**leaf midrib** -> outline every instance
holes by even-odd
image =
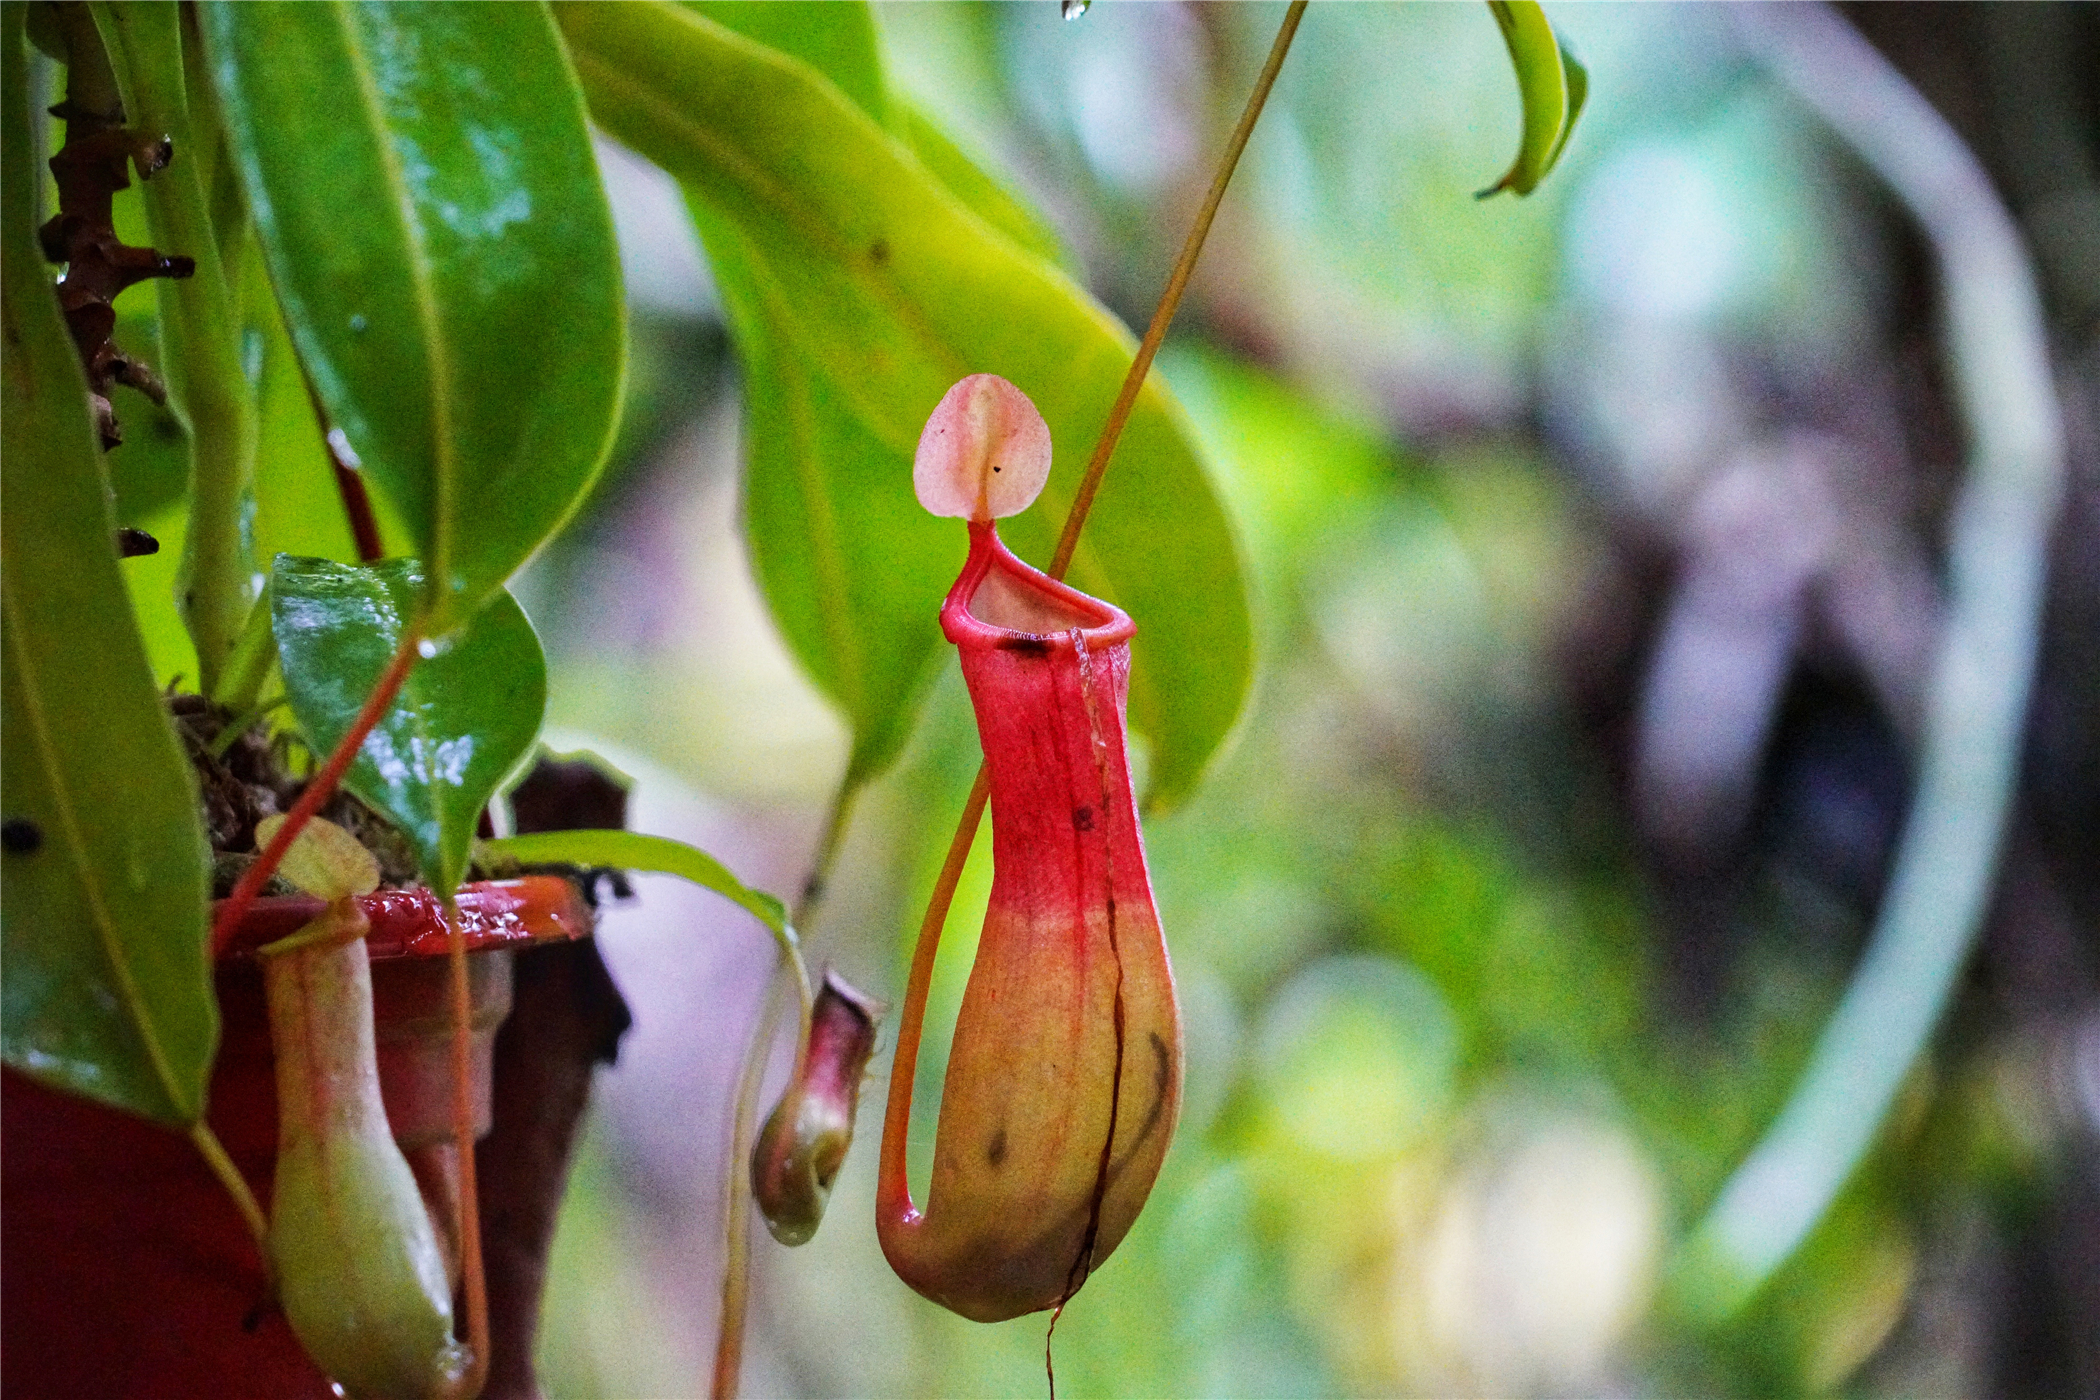
[[[426,551],[425,616],[440,610],[439,600],[446,596],[451,569],[450,532],[457,484],[450,390],[452,385],[451,352],[437,308],[434,270],[422,234],[421,223],[395,148],[383,135],[387,127],[386,109],[373,79],[367,49],[358,35],[347,4],[338,0],[330,7],[342,33],[358,95],[372,128],[383,136],[373,142],[393,194],[392,210],[399,222],[407,251],[406,259],[430,371],[431,451],[434,509]]]

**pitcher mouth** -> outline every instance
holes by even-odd
[[[1019,559],[1007,548],[990,522],[970,523],[970,556],[941,609],[941,625],[948,640],[960,648],[1022,650],[1071,649],[1075,630],[1080,633],[1089,652],[1128,643],[1135,634],[1135,624],[1122,610],[1062,583]]]

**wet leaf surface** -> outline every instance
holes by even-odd
[[[595,477],[614,427],[625,354],[624,310],[612,230],[573,79],[545,10],[537,6],[402,6],[317,3],[212,7],[201,13],[228,133],[286,320],[331,418],[405,522],[434,579],[437,631],[464,621],[573,511]]]
[[[509,594],[500,592],[443,647],[424,657],[410,673],[394,705],[367,738],[343,785],[388,816],[414,845],[425,879],[439,891],[451,891],[463,877],[479,816],[501,781],[529,750],[543,717],[546,685],[545,659],[529,621]],[[341,740],[394,655],[423,595],[424,571],[415,560],[390,560],[364,567],[279,555],[270,592],[280,663],[294,714],[316,753],[327,754]]]

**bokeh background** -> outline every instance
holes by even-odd
[[[1059,1391],[1074,1395],[1641,1394],[2100,1395],[2100,193],[2100,12],[2089,6],[1868,6],[1846,12],[1956,126],[2017,219],[2041,287],[2070,444],[2016,803],[1985,928],[1949,1014],[1862,1167],[1802,1250],[1734,1320],[1701,1322],[1672,1289],[1674,1252],[1783,1103],[1861,952],[1910,798],[1922,701],[1948,585],[1942,547],[1966,452],[1930,251],[1896,200],[1781,81],[1723,6],[1549,6],[1591,76],[1590,103],[1561,166],[1530,199],[1474,200],[1515,148],[1516,89],[1484,6],[1315,5],[1237,177],[1159,370],[1191,411],[1236,520],[1254,596],[1260,671],[1236,738],[1193,801],[1149,821],[1146,839],[1188,1023],[1188,1098],[1174,1148],[1143,1219],[1067,1310],[1055,1336]],[[596,751],[637,779],[632,824],[697,842],[765,889],[798,890],[846,754],[846,731],[788,657],[753,587],[739,527],[737,364],[699,245],[668,179],[606,145],[637,336],[626,428],[589,512],[519,584],[551,657],[553,742]],[[729,1096],[774,955],[761,929],[720,900],[648,878],[601,935],[637,1022],[600,1088],[562,1221],[541,1349],[549,1393],[578,1399],[702,1394],[716,1330]],[[1096,294],[1142,327],[1282,7],[1101,1],[1072,23],[1039,3],[878,6],[890,76],[1058,227]],[[1042,1395],[1044,1318],[978,1327],[917,1299],[883,1265],[871,1213],[887,1031],[855,1145],[817,1240],[791,1253],[757,1234],[745,1390],[754,1395]],[[952,663],[902,761],[861,799],[808,947],[866,990],[897,998],[919,912],[978,758]],[[982,840],[944,942],[919,1085],[915,1160],[929,1159],[942,1056],[991,872]]]

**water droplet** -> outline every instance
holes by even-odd
[[[350,330],[354,333],[362,333],[367,329],[368,321],[364,315],[360,313],[351,315],[348,324]]]
[[[1087,12],[1093,0],[1061,0],[1061,12],[1062,18],[1068,21],[1076,19]]]
[[[420,656],[425,659],[431,659],[440,655],[445,649],[441,643],[434,639],[426,638],[418,642],[417,649]]]

